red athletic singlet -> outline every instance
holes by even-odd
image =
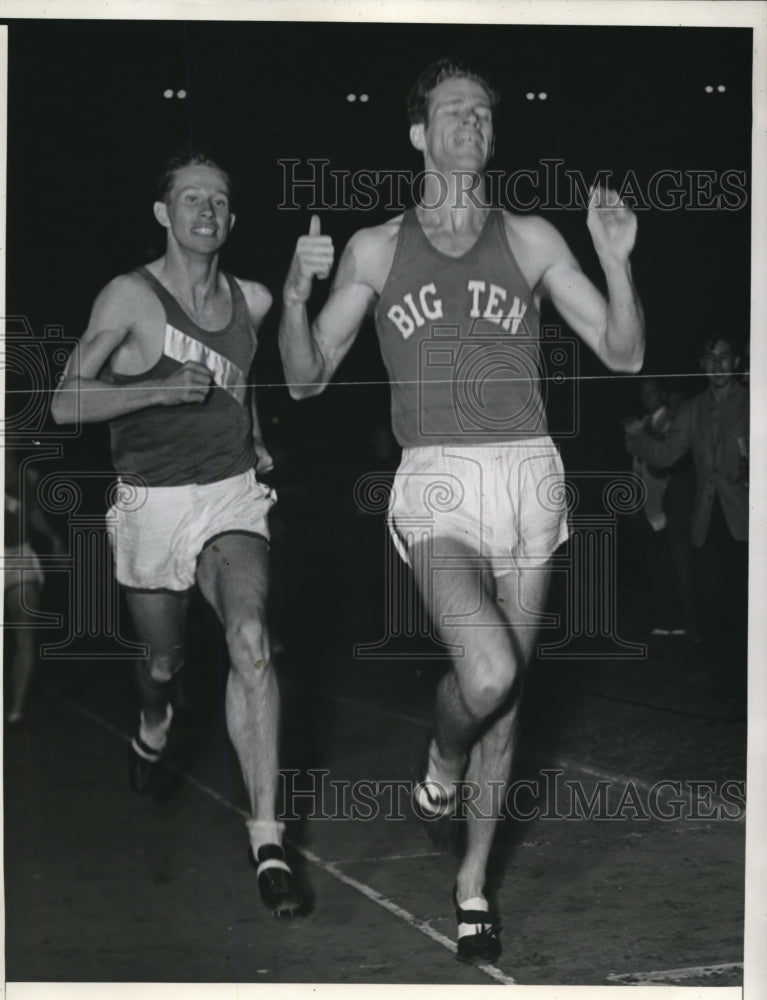
[[[168,486],[211,483],[236,475],[253,467],[255,463],[246,385],[256,346],[256,337],[242,290],[231,276],[225,275],[230,287],[232,314],[229,324],[220,331],[207,331],[196,326],[169,291],[143,266],[135,272],[144,279],[163,304],[166,318],[163,351],[157,363],[143,374],[128,376],[113,372],[107,363],[100,377],[117,385],[128,385],[150,378],[166,378],[188,361],[199,361],[213,372],[214,384],[204,403],[146,407],[110,421],[112,460],[117,473],[134,473],[144,478],[149,486]]]
[[[403,448],[439,444],[479,444],[547,435],[546,420],[539,387],[539,315],[531,291],[509,247],[501,209],[490,210],[477,241],[467,253],[457,258],[444,255],[427,240],[413,208],[404,213],[392,267],[375,310],[376,327],[391,382],[393,431]]]

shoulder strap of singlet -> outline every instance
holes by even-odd
[[[182,330],[191,326],[202,333],[209,332],[199,328],[183,309],[175,298],[168,290],[152,273],[146,266],[139,266],[134,272],[143,278],[159,298],[164,308],[168,322],[175,327]],[[250,327],[250,314],[244,294],[238,282],[229,273],[221,271],[227,281],[230,291],[232,310],[230,321],[225,329],[232,327],[237,321],[244,322]]]
[[[415,217],[415,208],[409,208],[403,213],[402,220],[397,237],[397,241],[389,270],[383,285],[379,294],[375,309],[377,311],[384,300],[389,283],[398,272],[399,260],[401,256],[406,237],[413,229]]]
[[[511,247],[506,231],[504,220],[504,209],[500,207],[491,209],[491,217],[485,231],[487,238],[496,241],[499,248],[516,271],[520,280],[527,289],[532,302],[533,293]]]
[[[238,281],[231,275],[227,272],[221,272],[226,279],[229,286],[232,305],[232,313],[230,327],[239,321],[244,322],[250,327],[252,324],[250,312],[245,295]]]
[[[140,266],[134,272],[144,279],[160,300],[165,310],[167,320],[172,325],[181,329],[186,326],[196,326],[191,319],[184,311],[175,298],[151,272],[146,266]]]
[[[406,238],[417,234],[420,228],[416,214],[416,210],[414,206],[404,211],[398,237],[397,244],[392,262],[392,271],[397,261]]]

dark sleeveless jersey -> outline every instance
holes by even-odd
[[[203,330],[194,323],[164,286],[144,266],[134,272],[145,280],[163,304],[166,319],[162,355],[152,368],[138,375],[123,375],[112,371],[108,361],[99,377],[116,385],[128,385],[148,379],[167,378],[190,359],[206,365],[213,373],[214,383],[204,403],[150,406],[110,420],[112,460],[117,473],[134,473],[144,478],[149,486],[167,486],[210,483],[241,473],[255,465],[246,383],[256,346],[256,337],[242,289],[230,275],[226,275],[231,294],[232,314],[228,326],[218,331]]]
[[[393,431],[402,447],[442,444],[479,444],[547,435],[546,419],[540,393],[539,354],[539,315],[532,293],[509,247],[501,209],[490,210],[478,239],[469,251],[457,258],[443,254],[429,242],[413,208],[404,213],[391,270],[375,309],[375,320],[383,357],[391,382]]]

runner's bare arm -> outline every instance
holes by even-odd
[[[128,277],[122,276],[109,283],[96,298],[87,329],[69,359],[63,377],[53,396],[51,412],[56,423],[103,421],[153,405],[174,405],[192,402],[202,402],[210,389],[212,374],[203,364],[191,361],[184,364],[169,378],[144,380],[121,387],[98,377],[105,362],[127,339],[131,332],[131,311],[135,304],[135,292]]]
[[[314,277],[325,278],[329,275],[333,261],[333,249],[330,237],[319,235],[319,219],[313,216],[309,235],[299,239],[283,291],[283,307],[279,335],[280,352],[291,396],[300,399],[315,395],[323,390],[350,348],[375,297],[374,289],[365,279],[366,237],[363,230],[352,237],[343,252],[328,300],[316,320],[310,326],[306,309]]]
[[[645,340],[643,311],[632,278],[629,257],[635,242],[637,226],[635,214],[621,203],[615,192],[595,190],[590,197],[587,224],[606,279],[608,295],[607,300],[586,276],[561,237],[554,228],[539,220],[548,256],[548,262],[541,279],[543,287],[566,322],[592,349],[608,368],[615,371],[636,373],[643,365]]]
[[[257,281],[236,279],[244,295],[250,316],[256,332],[271,307],[273,300],[272,295],[266,287]]]
[[[273,458],[264,445],[257,408],[258,394],[256,367],[252,365],[247,390],[249,401],[252,439],[256,458],[255,466],[257,474],[263,475],[272,471],[274,466]],[[252,324],[256,333],[272,304],[272,295],[265,286],[257,282],[236,278],[244,294]]]

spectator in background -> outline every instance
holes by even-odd
[[[6,726],[17,726],[25,722],[30,691],[37,665],[38,653],[35,640],[35,612],[41,609],[45,578],[38,554],[38,550],[48,550],[55,555],[61,554],[64,548],[60,537],[45,515],[37,499],[38,475],[32,467],[25,468],[12,449],[6,447],[5,456],[4,508],[5,513],[4,554],[4,617],[6,628],[13,636],[13,654],[6,657],[9,679],[5,692]]]
[[[696,579],[700,596],[701,623],[707,651],[728,682],[739,694],[745,679],[748,590],[748,479],[747,472],[749,393],[735,375],[738,359],[731,336],[715,334],[705,341],[699,362],[709,384],[704,391],[681,406],[677,417],[664,439],[659,440],[648,434],[641,420],[626,424],[628,450],[649,464],[669,468],[690,450],[693,456],[696,478],[691,527]]]
[[[656,468],[635,454],[633,461],[633,472],[643,480],[645,488],[645,500],[638,517],[641,533],[642,547],[647,563],[651,620],[649,630],[651,635],[669,635],[674,631],[681,631],[681,604],[672,563],[667,528],[667,517],[663,503],[669,479],[668,470]],[[654,440],[664,440],[670,426],[670,418],[666,402],[665,388],[658,378],[648,378],[642,381],[640,388],[640,399],[646,413],[641,422],[646,434]]]
[[[691,535],[691,524],[695,493],[695,469],[691,452],[687,451],[668,471],[668,480],[662,503],[665,514],[669,548],[675,571],[684,622],[688,638],[695,644],[700,642],[699,626],[693,584],[693,549]],[[666,391],[666,407],[671,425],[678,419],[680,409],[689,396],[684,390],[673,385]]]

